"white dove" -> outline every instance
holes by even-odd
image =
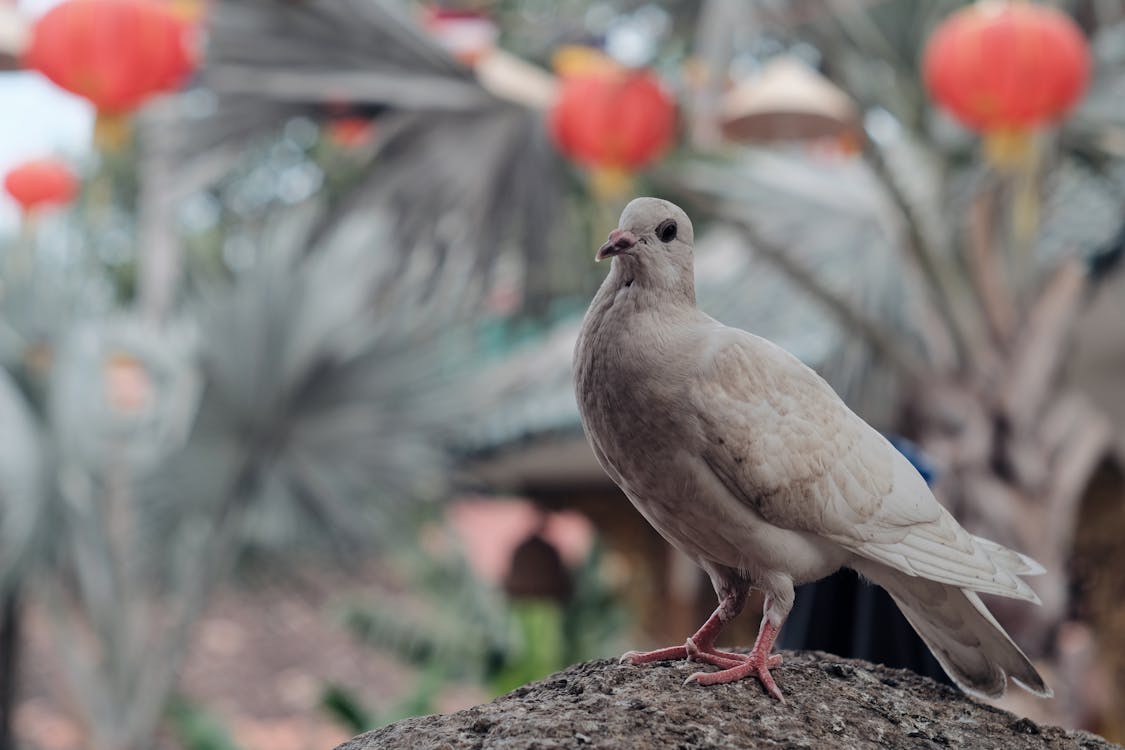
[[[655,530],[707,572],[721,603],[684,646],[624,654],[621,660],[636,664],[684,658],[718,666],[721,671],[696,673],[687,679],[708,686],[755,675],[773,698],[784,699],[769,671],[782,657],[770,655],[776,637],[794,602],[794,586],[822,578],[846,565],[886,589],[951,678],[968,693],[994,697],[1004,694],[1008,677],[1035,694],[1052,695],[1035,668],[983,605],[977,592],[1040,602],[1020,576],[1045,572],[1030,558],[966,531],[938,502],[912,464],[845,404],[824,380],[795,357],[766,339],[723,325],[697,309],[694,289],[692,224],[680,207],[656,198],[636,198],[627,207],[595,259],[613,258],[611,269],[584,318],[574,354],[575,387],[584,429],[600,464]],[[742,610],[752,587],[764,592],[764,617],[749,656],[716,649],[719,631]]]

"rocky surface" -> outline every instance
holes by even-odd
[[[680,662],[634,667],[607,660],[582,663],[485,704],[454,713],[404,720],[360,736],[340,746],[336,750],[373,750],[377,748],[428,748],[451,750],[581,748],[912,748],[1079,748],[1089,750],[1120,747],[1092,734],[1039,725],[974,700],[955,690],[914,674],[814,652],[785,653],[785,664],[773,672],[788,701],[785,706],[769,698],[754,680],[706,688],[682,683],[698,666]]]

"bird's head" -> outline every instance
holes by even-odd
[[[641,197],[633,200],[626,206],[620,218],[618,227],[611,232],[606,242],[599,248],[595,257],[597,261],[612,257],[622,284],[631,285],[636,280],[644,287],[686,290],[694,301],[693,264],[693,228],[690,220],[683,210],[671,202],[651,197]]]
[[[626,206],[620,218],[618,228],[610,232],[608,239],[599,249],[595,257],[597,261],[619,256],[630,257],[639,263],[659,263],[671,256],[691,257],[693,238],[692,224],[684,211],[671,202],[651,197],[641,197],[633,200]]]

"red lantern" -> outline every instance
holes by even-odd
[[[36,69],[62,88],[89,99],[101,114],[121,114],[134,109],[154,94],[176,88],[193,69],[195,62],[191,48],[190,25],[178,17],[170,6],[156,0],[67,0],[48,11],[35,25],[24,58],[25,67]]]
[[[61,162],[51,159],[43,159],[25,162],[9,171],[4,179],[4,188],[19,204],[26,215],[44,206],[65,204],[73,198],[77,190],[77,180],[71,171]]]
[[[483,14],[469,10],[433,7],[427,9],[423,21],[423,25],[437,42],[453,56],[466,65],[473,66],[494,49],[499,30],[493,21]]]
[[[1065,14],[1053,8],[1026,2],[981,2],[956,11],[936,29],[925,50],[923,64],[925,82],[933,97],[968,127],[990,134],[1012,135],[1061,118],[1076,102],[1086,87],[1091,69],[1087,43],[1079,27]]]
[[[374,140],[376,133],[376,126],[372,119],[356,116],[345,116],[330,121],[326,126],[327,135],[330,141],[341,148],[350,149],[359,148],[368,144]]]
[[[646,70],[629,72],[586,75],[564,79],[550,116],[551,132],[560,150],[570,158],[587,167],[633,172],[656,160],[670,146],[675,130],[675,103],[662,87],[656,76]]]

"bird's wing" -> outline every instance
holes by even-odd
[[[809,532],[831,540],[854,553],[912,575],[978,591],[1037,601],[1035,594],[1017,575],[1043,572],[1039,564],[1009,549],[970,534],[939,504],[918,472],[884,437],[851,411],[822,378],[792,355],[768,341],[736,329],[725,328],[715,333],[715,344],[705,356],[700,377],[690,386],[692,406],[698,415],[704,438],[704,460],[728,490],[773,526]]]

